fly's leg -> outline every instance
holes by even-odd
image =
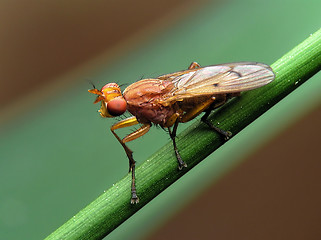
[[[130,169],[131,167],[132,176],[131,193],[131,204],[135,204],[139,203],[139,199],[136,192],[135,177],[135,161],[134,161],[131,166]]]
[[[180,117],[179,121],[182,122],[187,122],[199,115],[201,112],[205,112],[205,113],[200,120],[207,124],[210,128],[214,130],[220,134],[224,136],[225,140],[228,140],[232,135],[232,133],[228,131],[225,131],[215,126],[207,119],[213,109],[218,107],[222,105],[226,102],[226,97],[222,97],[222,96],[217,98],[213,96],[209,99],[197,105],[191,110],[185,113],[181,116]]]
[[[201,67],[197,62],[192,62],[188,68],[189,70]]]
[[[201,121],[202,121],[207,124],[210,128],[214,130],[223,136],[224,136],[224,139],[227,140],[232,136],[232,133],[229,131],[225,131],[219,128],[212,124],[210,120],[208,120],[208,116],[209,116],[212,110],[211,108],[210,108],[206,110],[204,115],[202,116]]]
[[[178,163],[179,167],[178,165],[179,170],[181,170],[184,168],[182,167],[187,167],[187,165],[182,159],[178,151],[176,144],[176,140],[175,140],[177,128],[178,127],[178,123],[179,123],[177,119],[173,127],[173,131],[172,132],[169,126],[168,130],[173,143],[174,149],[174,150]]]
[[[139,202],[139,199],[136,192],[135,177],[135,161],[132,154],[133,154],[132,150],[129,149],[125,143],[133,140],[147,133],[150,128],[151,124],[146,124],[132,133],[125,137],[126,138],[120,139],[119,137],[115,132],[116,129],[122,128],[135,125],[139,123],[135,117],[131,117],[123,120],[113,125],[111,128],[112,133],[123,147],[129,160],[129,170],[132,174],[131,195],[131,203],[134,204]]]

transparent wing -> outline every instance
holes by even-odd
[[[201,68],[184,71],[171,74],[163,75],[160,79],[168,80],[172,82],[174,86],[172,90],[169,94],[171,95],[171,101],[174,98],[181,99],[204,95],[209,95],[231,93],[246,91],[260,87],[269,83],[273,80],[275,76],[270,66],[261,63],[253,62],[240,62],[236,63],[231,63],[209,66]]]

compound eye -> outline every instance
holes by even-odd
[[[122,97],[118,97],[111,100],[107,103],[107,110],[109,114],[113,116],[117,116],[121,115],[125,112],[127,108],[127,104],[124,98]]]

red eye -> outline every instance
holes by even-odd
[[[118,97],[113,99],[108,102],[107,107],[108,113],[112,115],[113,116],[118,116],[122,114],[126,111],[127,105],[127,104],[124,98],[120,97]]]

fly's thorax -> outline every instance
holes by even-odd
[[[139,106],[143,105],[147,103],[151,103],[152,105],[162,101],[168,94],[173,87],[173,83],[169,81],[165,81],[157,79],[145,79],[134,83],[127,87],[123,93],[123,95],[128,104],[131,105]]]
[[[176,110],[173,106],[165,106],[161,104],[162,101],[167,95],[173,87],[172,82],[155,79],[145,79],[132,84],[126,88],[123,95],[127,103],[127,110],[137,118],[139,122],[144,123],[152,122],[156,124],[160,124],[161,126],[165,126],[166,121],[174,114]]]
[[[173,83],[170,81],[165,81],[157,79],[143,79],[132,84],[125,89],[123,93],[124,98],[128,101],[133,100],[139,98],[161,98],[169,92],[173,87]]]
[[[173,106],[169,107],[165,107],[161,104],[144,103],[140,105],[140,106],[127,104],[127,109],[131,114],[135,116],[140,123],[149,123],[151,122],[155,124],[159,124],[159,125],[164,127],[167,126],[167,122],[171,117],[171,116],[177,112],[177,109]]]

